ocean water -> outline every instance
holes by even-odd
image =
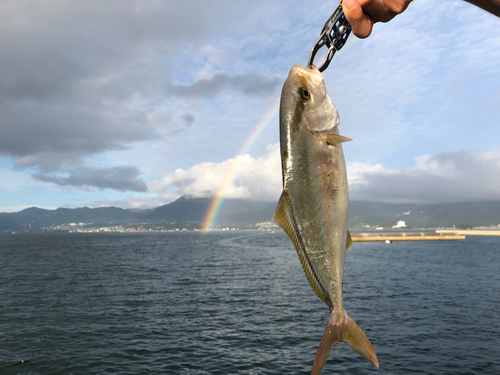
[[[85,374],[98,373],[147,374],[310,374],[316,351],[328,318],[328,307],[316,297],[305,277],[292,244],[284,233],[252,232],[214,232],[207,233],[0,235],[0,374]],[[333,349],[322,373],[359,374],[500,374],[500,237],[469,237],[464,241],[436,242],[356,243],[347,254],[344,276],[344,307],[366,334],[378,355],[380,366],[378,371],[343,342]]]

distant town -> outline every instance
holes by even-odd
[[[133,224],[108,225],[88,223],[72,223],[50,226],[33,230],[28,227],[21,232],[36,232],[41,233],[56,232],[79,233],[126,233],[149,232],[184,232],[189,231],[202,232],[198,223],[189,223],[170,222],[166,223],[153,224],[149,223]],[[208,231],[239,231],[243,230],[264,231],[273,232],[282,230],[275,222],[268,221],[255,224],[251,224],[235,226],[215,227]],[[399,221],[396,225],[387,227],[364,225],[353,230],[358,230],[378,231],[387,230],[408,229],[404,221]],[[475,229],[500,229],[500,225],[495,226],[479,227]],[[15,231],[4,231],[4,233],[18,233]]]
[[[56,232],[79,233],[103,233],[107,232],[111,233],[140,232],[172,232],[195,231],[202,231],[197,223],[181,223],[175,222],[149,224],[151,223],[112,225],[108,225],[88,223],[70,223],[39,228],[36,232]],[[254,225],[246,225],[219,227],[214,227],[209,231],[228,231],[247,230],[270,231],[280,230],[279,226],[272,222],[262,222]],[[9,233],[16,233],[14,230]],[[27,231],[30,231],[28,226]]]
[[[29,223],[21,232],[57,232],[80,233],[103,233],[107,232],[111,233],[142,232],[172,232],[195,231],[203,231],[198,223],[193,222],[171,221],[172,222],[152,223],[118,224],[114,225],[99,223],[87,223],[83,222],[77,223],[69,223],[38,228],[32,228]],[[277,224],[270,221],[253,224],[244,224],[229,226],[213,227],[208,231],[231,231],[246,230],[271,231],[282,230]],[[399,220],[394,226],[385,227],[374,225],[363,225],[355,229],[367,230],[402,229],[407,228],[405,221]],[[7,231],[5,232],[16,233],[15,231]]]
[[[122,209],[117,207],[81,208],[61,208],[50,210],[34,207],[11,213],[0,213],[0,233],[21,233],[68,232],[72,233],[125,232],[167,232],[202,231],[212,199],[206,198],[199,198],[184,196],[168,204],[153,209],[143,210]],[[392,204],[377,202],[358,202],[354,201],[349,203],[349,215],[348,226],[352,231],[409,230],[447,228],[461,230],[473,228],[481,228],[498,229],[500,221],[500,201],[488,202],[469,202],[422,205],[410,204]],[[225,199],[210,230],[217,231],[251,230],[268,231],[281,231],[277,225],[271,221],[276,207],[276,202],[253,201],[240,199]]]
[[[31,225],[27,225],[19,231],[9,230],[0,231],[0,233],[8,234],[27,233],[137,233],[178,232],[203,232],[199,223],[171,221],[172,222],[153,223],[117,224],[89,223],[82,222],[53,225],[45,227],[31,228]],[[276,223],[271,221],[254,224],[246,224],[230,226],[225,226],[213,227],[207,231],[214,232],[249,231],[281,232],[281,228]],[[408,228],[405,221],[400,220],[393,226],[365,225],[350,228],[352,233],[366,232],[375,234],[375,232],[404,232],[404,230],[421,230],[425,228]],[[472,228],[478,230],[496,231],[500,230],[500,225],[493,225],[489,226],[479,226]],[[451,229],[459,231],[466,229],[472,229],[452,226],[448,228],[443,227],[434,229]],[[353,238],[354,242],[359,242],[359,239]]]

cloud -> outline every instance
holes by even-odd
[[[139,210],[156,208],[169,203],[178,198],[176,195],[162,194],[163,195],[152,194],[148,194],[143,196],[128,195],[122,198],[108,199],[104,198],[90,201],[83,203],[83,206],[90,207],[109,207],[111,206],[126,209],[135,209]],[[71,208],[82,207],[82,203],[77,205],[72,205]]]
[[[147,85],[154,76],[146,74],[151,68],[155,74],[165,66],[158,67],[148,58],[172,55],[179,58],[177,47],[202,40],[213,34],[218,33],[237,21],[237,14],[252,5],[240,4],[236,7],[228,7],[225,1],[212,1],[209,7],[202,6],[195,0],[181,2],[135,1],[124,3],[118,0],[111,0],[104,3],[94,0],[82,2],[53,1],[48,4],[40,4],[32,1],[0,4],[2,19],[1,31],[4,36],[0,42],[3,74],[0,78],[0,93],[3,97],[8,96],[20,98],[56,98],[63,94],[74,94],[85,87],[114,85],[130,93],[141,87],[140,80],[129,80],[135,77],[148,78]],[[120,82],[120,78],[127,78],[127,82]]]
[[[214,75],[211,79],[201,79],[191,85],[171,85],[166,87],[165,91],[165,95],[172,96],[170,95],[189,97],[197,97],[212,98],[224,90],[233,89],[249,95],[255,95],[266,94],[272,92],[283,83],[281,78],[271,78],[253,73],[249,73],[233,76],[223,73]]]
[[[103,2],[92,0],[83,2],[54,1],[42,4],[35,1],[0,3],[1,16],[0,63],[2,70],[0,77],[0,155],[10,157],[18,167],[36,167],[43,173],[81,165],[84,158],[112,150],[126,150],[135,143],[160,138],[157,127],[166,125],[155,114],[170,101],[161,91],[170,82],[177,63],[190,53],[189,44],[197,45],[238,22],[238,13],[251,9],[253,5],[242,3],[234,7],[228,7],[225,1],[213,1],[208,8],[190,0],[180,2],[142,1],[123,2],[115,0]],[[251,84],[241,82],[243,89],[252,91]]]
[[[353,163],[354,178],[350,179],[350,199],[355,200],[380,201],[395,203],[432,203],[470,201],[500,200],[500,150],[482,153],[470,150],[460,150],[462,151],[443,152],[433,155],[424,155],[416,158],[415,166],[411,168],[398,170],[388,170],[379,165],[374,165],[359,163]],[[348,172],[352,166],[348,165]]]
[[[215,0],[202,5],[197,1],[86,1],[48,0],[41,2],[27,0],[0,2],[0,64],[3,70],[0,79],[0,156],[13,161],[16,172],[36,172],[40,180],[29,178],[22,186],[34,186],[18,204],[24,204],[33,193],[39,204],[54,205],[43,189],[77,193],[78,188],[60,189],[59,185],[80,187],[93,191],[100,184],[84,184],[76,178],[92,175],[78,170],[94,163],[103,167],[116,167],[122,163],[133,164],[151,180],[180,167],[186,174],[167,173],[172,182],[161,193],[160,200],[173,199],[185,191],[216,192],[233,162],[241,162],[243,168],[265,168],[255,155],[263,155],[264,146],[277,140],[277,122],[264,131],[255,144],[252,155],[229,160],[262,117],[292,65],[305,63],[326,15],[331,14],[331,4],[323,1],[287,3],[261,0],[250,2]],[[494,149],[498,133],[500,38],[498,19],[462,2],[446,0],[430,6],[413,6],[390,23],[377,25],[370,39],[361,41],[351,37],[348,46],[335,56],[334,64],[324,73],[327,88],[341,115],[341,133],[355,139],[346,151],[347,160],[370,161],[374,164],[349,164],[353,195],[359,187],[360,196],[369,196],[369,186],[355,183],[391,173],[410,173],[411,168],[399,171],[387,169],[391,162],[407,167],[412,164],[413,156],[471,147]],[[258,182],[248,180],[239,170],[227,191],[235,196],[267,196],[270,200],[281,191],[279,158],[276,154],[277,175],[258,175],[267,192],[258,190]],[[124,185],[133,192],[144,188],[132,177]],[[113,198],[125,195],[108,190],[102,197]],[[471,124],[477,124],[473,138],[469,137]],[[208,179],[210,167],[220,174]],[[382,191],[374,198],[386,199]],[[225,162],[206,165],[202,161]],[[12,200],[10,190],[3,199]],[[196,165],[201,177],[193,172]],[[12,182],[13,190],[20,184]]]
[[[191,114],[186,114],[182,116],[182,118],[186,123],[189,126],[191,126],[194,121],[195,117]]]
[[[432,203],[495,200],[500,200],[500,150],[482,153],[471,150],[462,150],[421,156],[416,158],[414,167],[399,170],[389,169],[380,164],[353,162],[347,164],[350,200],[381,201],[392,203]],[[142,196],[130,196],[114,199],[100,199],[84,203],[89,207],[110,206],[141,209],[157,207],[168,203],[184,195],[191,195],[201,197],[210,197],[219,192],[222,187],[227,185],[225,198],[246,198],[274,202],[278,200],[282,190],[280,157],[278,144],[268,146],[265,156],[255,158],[249,155],[240,156],[218,163],[201,163],[186,169],[178,169],[147,185],[153,193]],[[95,181],[93,187],[102,188],[108,187],[120,190],[118,186],[126,185],[127,178],[132,182],[128,190],[134,191],[134,185],[140,191],[143,181],[133,179],[138,177],[131,167],[131,173],[120,183],[115,180],[119,173],[102,173],[104,182]],[[78,179],[78,172],[66,178],[58,178],[47,176],[38,179],[67,186],[90,181],[89,175],[100,174],[96,171]],[[234,177],[228,185],[230,175]],[[237,164],[239,166],[233,174]]]
[[[1,121],[0,153],[11,157],[18,167],[37,167],[44,171],[52,171],[80,163],[82,157],[110,150],[125,150],[131,143],[156,137],[154,127],[150,126],[141,114],[127,112],[123,105],[101,105],[97,106],[84,100],[80,103],[65,100],[61,100],[57,103],[45,104],[37,102],[0,102]]]
[[[461,150],[417,157],[414,167],[397,170],[386,169],[383,165],[358,162],[347,163],[350,200],[384,201],[391,203],[430,203],[491,200],[500,200],[500,150],[482,153],[470,150]],[[263,157],[255,158],[245,155],[219,163],[200,163],[186,170],[180,169],[167,174],[161,179],[150,184],[150,188],[159,193],[166,193],[176,197],[187,194],[197,196],[213,196],[225,185],[232,170],[239,164],[231,182],[227,187],[225,197],[230,198],[249,198],[259,200],[276,201],[282,191],[279,146],[276,144],[268,147],[268,151]]]
[[[161,179],[148,184],[151,189],[160,193],[174,194],[178,197],[185,195],[191,195],[201,197],[210,197],[216,195],[225,186],[225,198],[249,198],[257,200],[264,200],[273,201],[279,198],[281,191],[281,166],[279,152],[279,145],[276,144],[268,147],[266,155],[258,158],[254,158],[247,154],[218,163],[203,162],[186,170],[180,169],[167,174]],[[232,175],[231,183],[227,183]]]
[[[148,190],[145,182],[138,178],[140,172],[136,167],[130,166],[122,166],[110,168],[90,168],[82,167],[71,170],[68,177],[62,177],[43,174],[34,174],[33,178],[40,181],[52,183],[62,186],[89,187],[100,189],[114,189],[122,192],[126,191],[145,192]]]

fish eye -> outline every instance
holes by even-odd
[[[301,88],[300,91],[301,91],[301,95],[304,100],[308,100],[310,99],[310,95],[309,90],[308,92],[305,88]]]

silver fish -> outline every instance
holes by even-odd
[[[348,188],[345,162],[341,143],[351,140],[338,134],[339,115],[326,91],[322,74],[313,64],[308,67],[293,66],[283,87],[280,106],[280,138],[282,165],[283,191],[274,218],[291,239],[296,249],[308,281],[319,298],[327,304],[330,310],[328,322],[317,352],[313,366],[312,375],[320,373],[333,347],[340,341],[346,342],[357,352],[378,368],[378,359],[368,339],[355,322],[345,311],[342,304],[342,284],[345,253],[351,242],[347,227],[348,203]]]

